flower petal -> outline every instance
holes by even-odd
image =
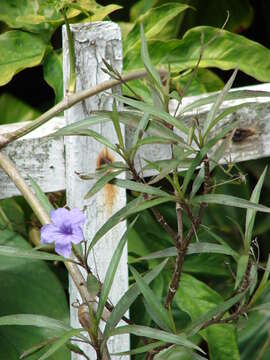
[[[43,226],[42,225],[41,232],[41,243],[46,244],[48,243],[49,244],[55,241],[55,233],[58,232],[59,232],[59,230],[55,225],[51,224],[47,224]]]
[[[50,216],[52,223],[60,228],[64,222],[68,221],[70,222],[70,213],[67,209],[63,208],[59,208],[55,210],[53,210],[51,211]]]
[[[63,243],[58,242],[56,243],[55,244],[55,251],[56,253],[65,257],[70,257],[72,248],[72,246],[70,242],[68,243],[63,244]]]
[[[71,238],[72,243],[77,244],[78,244],[84,240],[84,237],[83,232],[81,228],[77,226],[78,227],[73,227],[73,231],[71,236],[72,240]]]
[[[70,217],[70,221],[72,225],[83,225],[85,223],[86,217],[84,213],[77,208],[73,208],[69,213]]]

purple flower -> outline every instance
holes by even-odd
[[[79,209],[75,208],[70,211],[64,208],[59,208],[59,209],[51,211],[50,215],[52,223],[45,225],[41,228],[41,242],[44,244],[49,244],[53,242],[55,243],[55,252],[65,257],[70,257],[72,248],[72,244],[70,243],[77,244],[84,240],[83,232],[82,228],[85,222],[85,216]]]

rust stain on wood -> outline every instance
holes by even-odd
[[[254,128],[251,127],[247,128],[237,128],[233,131],[232,138],[232,142],[237,143],[241,143],[243,142],[250,137],[257,134],[257,130]]]
[[[105,196],[105,203],[107,210],[112,211],[113,205],[116,198],[117,192],[117,187],[111,184],[107,184],[104,186]],[[112,153],[106,148],[105,148],[100,151],[100,152],[98,156],[96,164],[96,168],[97,170],[101,168],[103,164],[104,165],[114,162],[114,157]],[[112,170],[108,169],[105,174],[106,174]]]

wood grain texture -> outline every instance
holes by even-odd
[[[111,162],[118,159],[116,155],[89,137],[65,137],[67,204],[72,208],[76,207],[84,210],[87,216],[87,222],[84,230],[86,239],[90,243],[95,233],[111,215],[126,204],[126,197],[125,190],[109,185],[90,199],[84,200],[85,195],[93,184],[93,180],[87,181],[79,179],[77,173],[94,173],[101,158],[108,158]],[[83,24],[71,26],[75,45],[77,78],[76,85],[77,91],[83,90],[109,79],[108,75],[102,71],[104,58],[114,68],[121,72],[122,68],[122,49],[120,28],[115,24],[110,22]],[[94,248],[90,255],[89,265],[103,282],[112,255],[120,239],[126,228],[126,224],[122,222],[106,235]],[[108,91],[81,102],[65,112],[66,121],[69,124],[87,117],[95,110],[111,110],[113,99]],[[115,278],[114,284],[109,296],[114,305],[128,288],[127,248],[125,247]],[[123,335],[109,339],[109,352],[117,352],[129,349],[129,335]],[[111,123],[94,125],[92,129],[106,137],[114,144],[118,141]],[[67,89],[68,76],[69,72],[67,39],[65,29],[63,29],[63,54],[64,88]],[[79,298],[78,292],[71,281],[70,286],[70,300],[71,304]],[[76,328],[79,324],[77,318],[77,310],[71,306],[71,324]],[[95,355],[87,346],[83,346],[84,350],[89,354],[91,359],[95,359]],[[82,359],[79,355],[74,354],[73,360]],[[112,90],[118,93],[121,91],[119,87]],[[130,357],[121,357],[122,360]]]

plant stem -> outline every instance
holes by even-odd
[[[134,71],[122,76],[122,79],[111,79],[95,86],[91,87],[90,89],[84,90],[74,94],[67,94],[64,99],[46,112],[40,116],[35,120],[30,122],[26,125],[14,131],[0,136],[0,149],[4,147],[14,140],[16,140],[32,131],[45,123],[63,111],[82,101],[99,93],[109,89],[122,83],[146,77],[148,73],[144,70],[140,71]],[[160,75],[168,72],[165,70],[159,70]]]
[[[75,61],[75,57],[74,42],[70,27],[69,22],[66,15],[66,10],[65,7],[62,11],[66,27],[67,35],[68,39],[69,55],[70,72],[68,89],[68,93],[75,93],[76,89],[76,80]]]

